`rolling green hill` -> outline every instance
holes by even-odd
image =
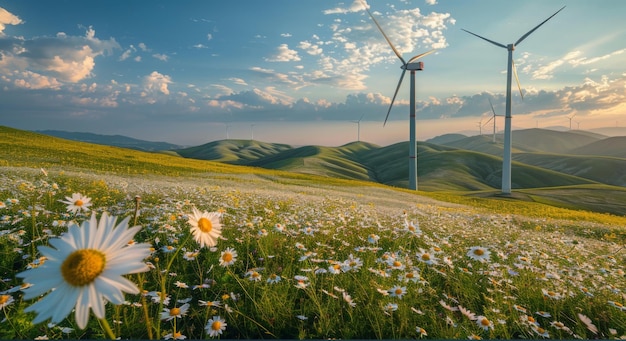
[[[284,144],[269,143],[251,140],[220,140],[197,146],[175,150],[176,153],[186,158],[209,160],[233,164],[244,165],[279,153],[286,150],[291,150],[291,146]]]
[[[297,183],[313,185],[320,183],[369,188],[382,186],[372,181],[399,187],[406,187],[408,143],[404,142],[384,147],[361,142],[351,143],[337,148],[312,146],[286,149],[266,157],[253,159],[254,153],[250,152],[250,162],[256,164],[265,159],[267,169],[232,165],[221,162],[191,159],[165,153],[151,153],[122,148],[72,141],[35,133],[0,126],[0,167],[17,167],[42,168],[50,170],[80,172],[84,170],[99,173],[148,176],[177,176],[213,174],[213,177],[246,181],[261,178],[284,183]],[[419,192],[455,202],[482,204],[472,199],[462,199],[480,196],[502,200],[518,200],[548,204],[552,206],[611,213],[621,215],[626,214],[626,188],[600,184],[590,180],[518,162],[513,163],[514,195],[509,197],[498,196],[501,162],[499,158],[486,154],[421,142],[418,144]],[[257,148],[263,144],[252,141],[247,146]],[[268,144],[261,150],[272,150],[272,144]],[[547,155],[546,159],[562,157],[558,155]],[[365,182],[344,179],[366,179],[371,181]],[[228,149],[221,157],[230,157]],[[537,157],[534,153],[529,158]]]
[[[619,136],[617,137],[611,137],[604,139],[585,145],[581,147],[575,148],[569,151],[570,154],[580,155],[601,156],[605,156],[622,158],[626,158],[626,136]]]
[[[569,153],[572,150],[603,140],[606,136],[594,133],[576,130],[563,132],[545,129],[534,129],[516,130],[512,132],[512,153],[527,152],[543,152],[557,154]],[[503,146],[503,134],[496,134],[496,144],[493,143],[493,135],[472,136],[441,143],[443,145],[485,153],[498,156],[502,156]]]

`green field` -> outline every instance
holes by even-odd
[[[344,339],[371,338],[498,339],[543,338],[560,339],[587,338],[615,339],[626,336],[625,217],[590,211],[593,206],[621,206],[622,189],[590,181],[549,187],[515,190],[512,196],[504,197],[478,180],[472,192],[453,184],[444,191],[410,191],[369,181],[358,181],[183,158],[163,153],[149,153],[69,141],[7,128],[0,128],[0,258],[2,319],[0,339],[60,338],[85,339],[112,337],[126,339],[211,338],[205,326],[216,315],[226,323],[221,338]],[[76,192],[89,197],[98,218],[105,212],[141,226],[132,242],[149,244],[153,249],[146,260],[151,270],[126,277],[141,289],[143,294],[126,294],[124,304],[106,304],[105,319],[99,320],[92,315],[85,329],[78,328],[73,313],[52,326],[48,321],[33,326],[34,313],[23,312],[37,300],[25,300],[20,286],[24,284],[17,274],[46,264],[38,248],[63,235],[71,224],[87,221],[92,213],[69,214],[62,200]],[[201,248],[191,234],[188,219],[194,209],[221,213],[222,235],[214,248]],[[351,145],[339,158],[335,150],[301,149],[299,156],[317,152],[320,161],[361,174],[358,164],[345,161],[345,154],[357,159],[368,153],[367,146]],[[489,172],[472,174],[461,167],[472,163],[460,159],[474,154],[432,146],[430,152],[441,157],[444,150],[459,159],[442,158],[440,162],[452,162],[457,168],[455,177],[485,178]],[[238,252],[233,265],[220,266],[221,253],[229,249]],[[186,310],[180,317],[160,318],[183,306]],[[528,167],[528,177],[541,177],[548,173]],[[425,179],[424,183],[446,185],[446,178]],[[475,161],[485,160],[485,168],[497,166],[480,154]],[[380,175],[384,170],[371,168],[366,170]]]

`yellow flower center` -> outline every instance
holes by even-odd
[[[401,295],[403,292],[404,291],[400,288],[398,288],[395,290],[395,294],[397,295]]]
[[[211,231],[212,229],[212,224],[210,220],[206,218],[203,217],[198,220],[198,227],[202,232],[207,233]]]
[[[4,304],[9,301],[10,296],[8,295],[1,295],[0,298],[0,305]]]
[[[486,318],[483,318],[481,321],[481,325],[484,326],[488,326],[490,325],[490,321]]]
[[[226,253],[222,256],[222,260],[225,262],[231,262],[233,259],[233,255],[230,253]]]
[[[172,308],[169,313],[170,316],[175,316],[179,315],[181,311],[180,312],[180,308],[174,307],[176,308]]]
[[[430,255],[427,253],[425,253],[421,256],[422,260],[426,261],[430,260]]]
[[[399,267],[403,264],[399,261],[394,261],[393,264],[394,267]]]
[[[405,277],[409,279],[410,279],[414,278],[414,274],[412,273],[407,273]]]
[[[545,329],[541,328],[542,327],[537,327],[537,331],[540,335],[541,334],[545,333]]]
[[[339,270],[341,267],[341,265],[340,264],[337,264],[333,265],[333,267],[335,270]]]
[[[217,331],[221,329],[221,322],[219,321],[214,321],[211,325],[211,329],[215,331]]]
[[[477,250],[476,248],[473,252],[475,255],[480,256],[484,255],[484,250],[479,248]]]
[[[92,283],[104,270],[106,262],[106,257],[102,252],[92,249],[80,249],[70,254],[65,260],[61,266],[61,272],[66,282],[73,286],[83,286]]]
[[[176,339],[182,336],[182,333],[180,332],[176,332],[173,334],[173,338]]]
[[[75,201],[74,204],[75,206],[79,206],[79,207],[83,206],[84,202],[81,200],[79,199]]]

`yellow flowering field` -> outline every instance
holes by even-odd
[[[163,339],[250,338],[316,339],[327,338],[486,338],[617,339],[626,337],[624,226],[576,215],[569,221],[563,211],[548,210],[553,217],[500,211],[485,204],[471,206],[459,199],[456,204],[381,186],[326,184],[320,181],[255,174],[228,175],[210,172],[184,176],[129,175],[7,167],[0,168],[0,273],[1,338],[84,338]]]

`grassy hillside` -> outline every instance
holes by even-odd
[[[604,139],[585,145],[581,147],[575,148],[569,151],[570,154],[582,155],[599,156],[605,156],[622,158],[626,158],[626,136],[618,136]]]
[[[282,144],[268,143],[252,140],[220,140],[197,146],[175,150],[178,154],[184,157],[189,158],[207,160],[243,165],[249,164],[258,160],[275,155],[283,151],[292,149],[290,145]]]
[[[72,132],[53,130],[43,130],[35,132],[43,134],[70,140],[84,142],[127,148],[145,151],[154,151],[169,150],[181,148],[181,146],[165,142],[155,142],[136,139],[120,135],[105,135],[80,132]]]
[[[264,178],[283,183],[330,184],[374,187],[381,186],[375,183],[346,180],[350,178],[370,179],[398,187],[406,187],[408,143],[400,143],[385,147],[359,142],[336,148],[322,147],[311,147],[291,149],[276,154],[272,164],[277,168],[273,170],[254,167],[245,167],[216,162],[183,158],[165,153],[150,153],[126,149],[65,140],[45,135],[0,126],[0,167],[27,167],[61,171],[75,171],[88,170],[92,172],[131,175],[158,175],[177,176],[215,174],[224,179],[236,179],[240,181],[250,181],[255,178]],[[501,163],[498,158],[484,154],[427,143],[418,143],[419,187],[421,191],[445,191],[457,193],[449,200],[474,203],[460,196],[477,192],[488,193],[498,193]],[[515,193],[527,192],[533,196],[531,202],[544,202],[552,205],[619,214],[626,214],[625,188],[597,185],[592,181],[515,162],[512,169]],[[277,169],[290,169],[304,173],[285,172]],[[518,190],[519,187],[532,187],[536,189]],[[514,213],[517,209],[512,206],[506,209]],[[607,197],[602,200],[601,193],[607,193]]]
[[[527,164],[575,176],[610,185],[621,186],[626,186],[626,159],[597,156],[577,156],[559,155],[543,153],[523,153],[514,155],[514,160]]]

